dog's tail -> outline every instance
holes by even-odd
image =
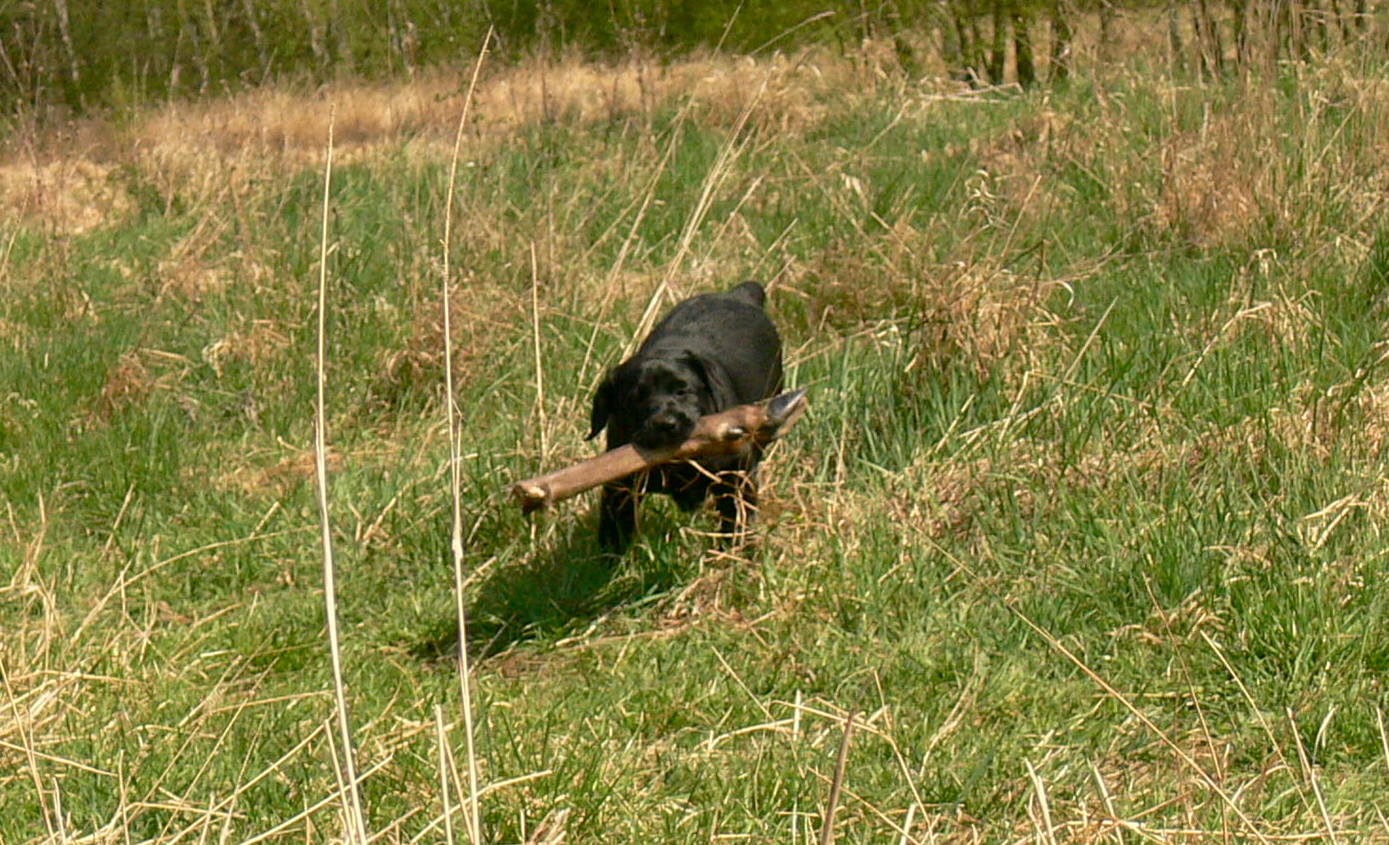
[[[766,295],[764,289],[760,283],[750,280],[743,282],[728,292],[728,296],[741,299],[760,308],[765,306]]]

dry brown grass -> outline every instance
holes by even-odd
[[[791,132],[814,123],[826,114],[822,96],[861,85],[866,79],[861,65],[813,49],[790,56],[775,53],[768,58],[704,56],[664,64],[640,59],[599,66],[572,57],[553,63],[533,63],[501,71],[479,89],[478,110],[484,127],[512,129],[529,124],[551,122],[586,122],[617,119],[668,107],[688,98],[694,101],[700,118],[715,125],[732,125],[746,109],[756,104],[756,124]]]
[[[82,157],[64,157],[41,161],[20,158],[0,163],[0,212],[10,219],[27,221],[45,231],[60,234],[79,234],[124,219],[135,210],[135,203],[128,190],[115,173],[115,167]]]
[[[172,245],[167,256],[159,261],[156,272],[157,280],[156,302],[167,296],[172,296],[191,302],[199,302],[206,297],[220,294],[235,282],[247,282],[253,285],[270,279],[271,272],[264,262],[252,255],[238,254],[231,259],[213,259],[208,254],[214,252],[228,225],[227,220],[206,215],[191,232]]]
[[[1161,150],[1162,183],[1152,211],[1157,226],[1174,232],[1200,247],[1207,248],[1246,242],[1266,216],[1277,215],[1285,199],[1280,182],[1287,169],[1278,156],[1270,156],[1274,123],[1266,111],[1253,104],[1248,110],[1216,119],[1200,131],[1180,133],[1171,137]]]
[[[174,389],[193,363],[184,356],[156,349],[132,348],[123,353],[107,371],[101,390],[90,406],[90,419],[105,423],[125,408],[142,403],[156,391]]]
[[[1384,138],[1369,127],[1382,126],[1389,109],[1383,87],[1360,78],[1347,66],[1319,67],[1307,102],[1298,104],[1297,122],[1302,130],[1295,136],[1288,135],[1286,105],[1281,114],[1273,90],[1252,86],[1231,109],[1209,110],[1197,129],[1171,133],[1156,152],[1161,169],[1160,189],[1151,200],[1150,223],[1203,249],[1240,248],[1250,244],[1332,242],[1339,252],[1354,254],[1365,247],[1346,235],[1382,213],[1389,176]],[[1336,217],[1323,216],[1334,209]]]
[[[441,73],[390,83],[336,83],[310,93],[287,88],[259,88],[221,99],[172,104],[157,110],[136,125],[130,133],[135,146],[151,150],[180,151],[187,155],[231,161],[246,155],[256,160],[290,159],[296,166],[318,161],[331,119],[334,123],[336,159],[351,161],[379,145],[421,134],[443,137],[455,122],[460,95],[457,75]]]
[[[218,489],[238,492],[259,497],[268,495],[280,499],[312,480],[315,472],[315,457],[312,448],[298,450],[268,464],[263,464],[255,460],[245,463],[238,460],[231,461],[234,465],[214,478],[212,483]],[[342,466],[343,456],[336,450],[329,449],[326,459],[330,470],[336,470]]]
[[[1048,106],[1025,115],[1001,132],[991,137],[973,142],[971,147],[978,159],[981,172],[975,180],[976,204],[987,199],[994,208],[979,208],[978,212],[997,214],[1011,211],[1028,215],[1022,222],[1042,219],[1060,204],[1061,188],[1049,172],[1055,162],[1086,159],[1094,156],[1100,143],[1095,127],[1083,125],[1071,114],[1060,113]]]
[[[117,363],[109,370],[99,397],[96,410],[98,415],[104,418],[108,417],[127,405],[135,403],[143,399],[154,389],[155,383],[137,350],[133,350],[121,356]]]
[[[197,204],[215,204],[229,196],[244,196],[260,183],[317,164],[331,113],[335,115],[336,159],[345,165],[402,147],[423,160],[442,161],[448,158],[463,93],[463,77],[459,71],[441,70],[402,81],[380,83],[342,82],[307,93],[287,87],[260,88],[223,98],[163,105],[132,121],[128,128],[30,138],[0,157],[0,206],[21,220],[64,234],[77,234],[125,219],[136,207],[117,171],[122,163],[133,163],[167,203],[177,196]],[[710,55],[665,64],[641,58],[600,66],[573,58],[530,62],[498,70],[480,84],[476,97],[476,118],[465,140],[464,155],[504,142],[519,128],[544,123],[583,123],[632,117],[692,101],[696,118],[715,125],[732,125],[747,110],[755,127],[797,132],[823,118],[828,107],[824,99],[851,91],[868,92],[885,74],[873,63],[836,58],[821,50],[758,59]]]
[[[220,377],[225,366],[232,361],[241,362],[258,369],[278,359],[291,348],[293,335],[299,327],[287,325],[284,321],[264,318],[238,318],[235,324],[227,334],[211,343],[202,350],[202,358]]]
[[[467,384],[487,364],[496,344],[514,334],[515,327],[525,319],[527,304],[497,283],[471,276],[455,286],[450,296],[450,325],[453,337],[453,371],[458,384]],[[405,343],[381,362],[378,378],[382,390],[388,394],[429,385],[436,387],[442,383],[444,368],[444,317],[439,294],[422,298],[410,318]]]
[[[931,232],[900,221],[890,233],[869,241],[874,260],[864,261],[862,245],[833,244],[805,266],[790,267],[788,285],[804,287],[815,323],[849,330],[870,324],[882,313],[907,314],[912,343],[911,360],[905,372],[965,364],[985,373],[1003,361],[1025,367],[1030,357],[1040,353],[1053,335],[1048,329],[1057,320],[1045,306],[1051,294],[1070,280],[1041,278],[1004,266],[1000,259],[979,257],[943,262],[932,258],[933,237]]]
[[[940,461],[922,457],[903,470],[897,486],[902,492],[889,498],[886,504],[900,525],[908,526],[911,534],[935,540],[947,535],[967,532],[975,513],[983,505],[977,494],[980,488],[989,483],[995,470],[995,459],[985,457],[963,460]]]

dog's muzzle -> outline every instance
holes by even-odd
[[[683,412],[673,411],[654,415],[648,418],[636,438],[638,444],[647,448],[663,448],[677,446],[690,436],[695,428],[696,418]]]

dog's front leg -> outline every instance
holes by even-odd
[[[640,483],[633,477],[604,485],[600,507],[599,541],[603,550],[610,553],[619,554],[626,550],[636,530],[637,505],[640,499]]]

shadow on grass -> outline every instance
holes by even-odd
[[[644,521],[643,537],[622,557],[604,553],[598,545],[592,519],[584,519],[556,541],[514,562],[499,564],[474,590],[467,612],[469,657],[480,662],[528,641],[550,641],[581,633],[589,624],[612,611],[667,592],[687,579],[699,557],[678,541],[677,523],[664,514],[652,513]],[[437,634],[417,644],[412,653],[420,659],[444,659],[458,654],[457,621],[451,618],[439,622]]]

